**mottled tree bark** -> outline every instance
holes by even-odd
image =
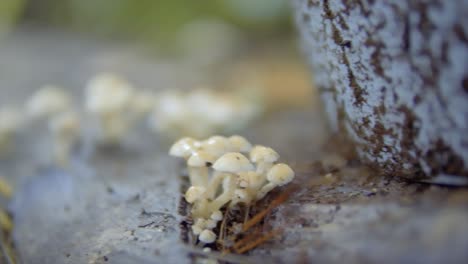
[[[304,49],[309,58],[317,85],[320,90],[332,129],[346,135],[356,143],[356,151],[363,160],[376,166],[388,175],[403,176],[415,179],[429,179],[434,182],[468,184],[468,1],[464,0],[381,0],[295,0],[294,7]]]

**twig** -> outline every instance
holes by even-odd
[[[242,254],[250,250],[267,241],[275,236],[281,232],[281,230],[273,230],[262,236],[248,243],[242,247],[235,249],[237,254]]]

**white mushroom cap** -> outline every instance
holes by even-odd
[[[153,112],[154,118],[154,123],[160,122],[161,118],[165,123],[170,123],[174,122],[177,123],[187,121],[187,118],[190,118],[190,111],[185,103],[184,98],[182,94],[176,91],[171,91],[158,94],[157,99],[156,106]]]
[[[172,156],[187,158],[191,156],[197,148],[197,141],[192,138],[186,137],[179,140],[172,145],[170,149],[169,154]]]
[[[206,190],[204,187],[198,186],[192,186],[186,191],[185,196],[185,198],[188,203],[192,203],[198,200],[203,197],[203,193],[204,194]]]
[[[294,171],[287,165],[283,163],[280,163],[275,165],[268,171],[267,178],[270,182],[275,184],[279,186],[282,186],[292,181],[295,175]]]
[[[198,235],[203,231],[203,227],[202,229],[201,227],[196,225],[192,225],[192,232],[196,235]]]
[[[211,248],[207,247],[204,247],[203,250],[203,252],[207,253],[211,252]]]
[[[271,163],[275,162],[279,159],[279,155],[276,151],[271,148],[263,146],[257,145],[252,149],[250,153],[250,157],[251,161],[256,163],[259,162],[266,162]]]
[[[212,229],[216,227],[217,225],[217,221],[216,221],[212,219],[207,219],[206,221],[206,225],[205,225],[207,229]]]
[[[227,153],[222,156],[214,163],[213,168],[218,171],[225,172],[236,173],[244,171],[250,171],[254,169],[254,167],[252,163],[242,154],[237,152],[230,152],[228,153]]]
[[[192,230],[195,235],[199,235],[206,227],[206,220],[202,218],[198,218],[192,226]]]
[[[212,219],[215,221],[221,221],[223,219],[223,215],[221,211],[220,210],[216,210],[218,211],[213,212],[210,217]]]
[[[216,240],[217,236],[216,235],[213,231],[206,229],[202,231],[199,236],[199,240],[204,243],[212,243]]]
[[[252,145],[243,137],[238,135],[234,135],[230,137],[229,136],[228,140],[230,144],[230,150],[234,152],[248,152],[252,149]]]
[[[203,142],[202,144],[202,148],[206,151],[218,157],[229,151],[229,146],[230,144],[227,138],[222,136],[213,136]]]
[[[205,151],[198,151],[193,153],[190,157],[187,162],[188,166],[197,167],[211,167],[216,160],[216,157]]]
[[[34,117],[45,117],[65,110],[70,107],[71,101],[67,93],[62,89],[56,86],[46,85],[41,88],[33,94],[26,104],[26,107],[29,114]]]
[[[89,82],[86,89],[86,109],[91,112],[96,113],[111,113],[124,110],[130,104],[133,93],[133,87],[128,82],[117,75],[109,73],[103,73],[96,76],[92,79]]]

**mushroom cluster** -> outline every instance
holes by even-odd
[[[230,132],[244,126],[256,118],[261,113],[261,107],[258,102],[254,102],[232,92],[222,92],[204,88],[200,88],[185,93],[178,91],[168,91],[160,94],[156,105],[150,117],[149,122],[150,127],[157,132],[164,132],[168,134],[189,135],[197,137],[203,137],[216,132]]]
[[[102,73],[90,80],[86,88],[85,101],[85,109],[96,119],[99,129],[99,138],[100,142],[109,145],[117,144],[127,133],[131,125],[130,119],[126,117],[131,104],[131,99],[135,89],[125,80],[117,75],[109,73]]]
[[[223,218],[222,208],[226,205],[231,207],[241,203],[248,205],[255,201],[262,199],[265,195],[276,187],[285,185],[293,180],[295,173],[286,163],[276,163],[279,159],[279,154],[271,148],[259,145],[253,146],[243,137],[236,135],[229,137],[213,136],[205,140],[197,140],[186,137],[179,140],[173,144],[169,151],[170,156],[184,158],[186,162],[191,185],[185,193],[185,200],[192,205],[192,216],[194,220],[192,231],[202,243],[213,243],[217,237],[213,230]]]
[[[28,126],[33,123],[40,125],[46,122],[53,146],[51,146],[53,160],[60,165],[66,165],[71,155],[71,151],[81,139],[91,139],[96,146],[110,146],[121,145],[136,126],[147,120],[146,127],[161,134],[174,136],[181,135],[204,136],[217,132],[228,132],[237,130],[244,127],[261,113],[263,107],[259,100],[246,96],[242,96],[240,92],[224,92],[211,89],[195,89],[185,92],[174,90],[166,90],[158,93],[138,88],[121,76],[113,73],[100,73],[93,77],[85,87],[84,100],[82,104],[76,105],[66,90],[54,85],[45,85],[36,90],[25,103],[24,107],[0,109],[0,151],[10,148],[14,136],[20,127]],[[194,157],[191,163],[210,158],[201,153],[197,161]],[[82,132],[90,132],[90,135],[82,135]],[[202,171],[207,169],[199,168],[194,170]],[[223,181],[218,178],[219,184]]]
[[[48,124],[48,129],[52,139],[52,155],[54,160],[60,165],[67,165],[70,158],[71,151],[73,147],[78,142],[80,135],[80,117],[77,111],[74,107],[70,96],[65,90],[59,87],[50,85],[46,85],[37,90],[26,103],[27,114],[27,118],[31,121],[39,120],[40,121],[46,120]]]

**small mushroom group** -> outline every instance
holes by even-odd
[[[157,132],[163,132],[168,134],[187,135],[202,137],[209,135],[215,132],[221,132],[232,131],[244,126],[256,118],[261,113],[261,105],[257,101],[248,100],[233,92],[225,92],[217,91],[213,89],[199,88],[187,92],[175,91],[169,91],[159,94],[157,103],[149,119],[150,128]]]
[[[283,163],[276,163],[279,159],[279,154],[271,148],[259,145],[253,146],[243,137],[236,135],[229,137],[213,136],[205,140],[198,140],[186,137],[175,142],[170,149],[169,155],[186,159],[189,179],[191,184],[185,194],[185,200],[192,205],[192,216],[194,220],[192,231],[202,243],[212,243],[217,239],[213,231],[217,224],[223,217],[222,209],[224,205],[233,206],[239,203],[248,205],[257,200],[261,199],[269,192],[278,186],[282,186],[292,181],[295,175],[293,170],[287,165]]]
[[[41,121],[45,119],[48,123],[48,128],[53,141],[52,154],[53,158],[58,164],[63,166],[68,164],[73,146],[75,146],[79,140],[81,126],[80,117],[77,111],[72,104],[71,98],[65,90],[59,87],[50,85],[45,85],[33,94],[26,104],[27,114],[28,118],[32,121],[37,120]]]
[[[109,73],[102,73],[90,80],[86,88],[85,101],[85,109],[96,119],[99,129],[99,142],[108,145],[117,144],[127,133],[131,124],[126,116],[127,112],[130,107],[134,89],[126,80],[117,75]]]

